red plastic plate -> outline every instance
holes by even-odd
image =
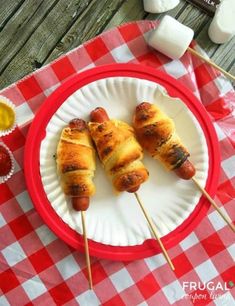
[[[51,118],[63,102],[72,94],[80,88],[94,81],[108,77],[123,76],[139,78],[155,82],[165,87],[170,96],[177,97],[183,101],[193,113],[202,127],[207,143],[209,155],[209,168],[206,189],[212,197],[216,191],[218,181],[220,165],[220,157],[217,137],[211,121],[204,107],[192,93],[178,81],[162,72],[145,66],[133,64],[112,64],[105,66],[100,66],[81,73],[71,78],[62,85],[48,97],[41,107],[33,121],[27,137],[24,161],[25,165],[24,169],[28,190],[35,207],[41,216],[54,233],[68,244],[78,250],[84,251],[84,246],[82,236],[76,232],[63,222],[60,217],[56,214],[48,200],[42,184],[39,167],[39,155],[41,142],[45,136],[45,130],[47,125]],[[157,242],[153,239],[148,239],[142,245],[119,247],[106,245],[89,240],[90,255],[115,260],[133,260],[147,257],[161,252]],[[179,226],[173,231],[162,238],[162,240],[167,249],[177,244],[189,234],[205,216],[210,205],[202,195],[192,214]]]

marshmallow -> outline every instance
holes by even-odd
[[[178,5],[180,1],[178,0],[144,0],[144,10],[151,13],[160,13],[165,12],[172,9]]]
[[[173,59],[178,59],[184,54],[193,38],[195,32],[190,28],[182,24],[170,16],[164,16],[159,25],[155,30],[153,30],[148,41],[149,45],[169,57]]]
[[[213,19],[210,25],[208,32],[208,34],[211,40],[215,43],[221,44],[224,43],[228,42],[235,34],[235,0],[223,0],[218,7],[216,11]]]

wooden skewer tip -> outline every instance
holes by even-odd
[[[89,253],[89,249],[87,237],[86,230],[85,215],[85,211],[81,211],[81,216],[83,232],[84,241],[85,249],[85,253],[87,269],[88,272],[89,288],[91,290],[93,289],[93,285],[91,269],[90,258]]]
[[[134,194],[141,209],[147,221],[154,236],[158,242],[165,258],[167,262],[173,271],[175,270],[175,268],[164,246],[157,232],[157,230],[151,219],[148,214],[140,199],[138,194],[135,192]]]
[[[192,177],[193,182],[194,182],[197,187],[207,199],[215,209],[218,212],[225,222],[226,222],[233,232],[235,232],[235,227],[231,220],[224,214],[220,208],[207,192],[200,184],[195,177]]]

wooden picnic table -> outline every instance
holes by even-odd
[[[149,19],[153,20],[162,18],[164,14],[149,14],[143,10],[143,0],[29,0],[0,0],[0,89],[1,89],[20,79],[31,72],[43,66],[77,46],[106,30],[121,24],[135,20],[145,19]],[[195,32],[195,38],[200,45],[216,63],[231,73],[235,75],[235,37],[225,45],[218,45],[211,42],[207,33],[208,27],[211,21],[211,17],[189,4],[185,0],[181,0],[180,4],[174,9],[165,13],[174,17],[184,24],[192,28]]]

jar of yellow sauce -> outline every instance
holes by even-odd
[[[0,136],[4,136],[12,132],[16,126],[16,118],[15,107],[13,103],[8,99],[2,96],[0,96]]]

